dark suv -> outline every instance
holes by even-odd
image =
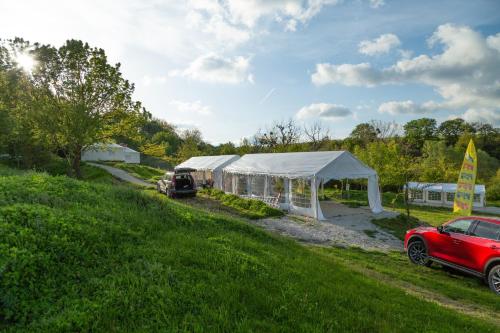
[[[438,227],[420,227],[407,231],[404,244],[409,258],[413,263],[427,266],[435,262],[485,279],[492,291],[500,295],[500,219],[496,218],[474,217],[462,217],[446,223]]]
[[[167,172],[157,183],[157,188],[158,192],[163,193],[167,195],[171,198],[179,197],[184,196],[196,196],[197,191],[196,186],[194,179],[190,173],[194,170],[188,169],[180,169],[173,172]]]

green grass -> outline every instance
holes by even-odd
[[[394,252],[387,253],[375,252],[370,252],[359,249],[318,248],[314,250],[319,253],[325,254],[335,262],[342,263],[366,272],[369,276],[371,271],[382,274],[381,278],[412,289],[423,288],[436,295],[443,295],[458,302],[462,302],[464,305],[468,304],[479,309],[483,308],[497,314],[500,313],[500,303],[497,296],[479,279],[448,270],[443,269],[440,265],[434,264],[429,268],[412,264],[404,253]]]
[[[393,218],[372,219],[372,223],[384,229],[392,234],[403,241],[407,230],[423,225],[417,218],[401,214]]]
[[[29,172],[21,175],[0,169],[0,305],[0,329],[8,332],[31,331],[42,332],[87,331],[121,332],[126,331],[274,331],[317,332],[329,331],[356,332],[417,331],[452,332],[498,332],[497,326],[409,295],[400,288],[355,270],[335,256],[306,248],[290,240],[269,234],[239,220],[195,209],[150,191],[139,191],[124,187],[78,181],[65,177]],[[470,294],[481,302],[483,294]],[[492,297],[490,307],[497,307]]]
[[[198,190],[198,195],[219,201],[224,206],[232,208],[238,215],[252,219],[257,219],[271,217],[279,217],[284,215],[284,212],[278,209],[273,208],[258,200],[242,198],[233,194],[226,194],[222,191],[217,189],[211,189],[207,188]]]
[[[151,167],[146,165],[136,164],[132,164],[117,162],[106,162],[105,164],[121,169],[127,172],[133,176],[143,180],[147,182],[154,183],[154,184],[164,175],[166,171],[161,169]]]

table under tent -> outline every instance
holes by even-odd
[[[223,188],[226,193],[232,193],[240,196],[258,199],[296,214],[308,216],[321,220],[325,220],[318,198],[318,191],[328,180],[357,179],[368,179],[368,201],[372,212],[379,213],[383,211],[380,198],[377,173],[372,169],[368,167],[347,151],[323,151],[321,152],[273,153],[259,154],[247,154],[225,167],[223,171]]]
[[[222,171],[224,167],[241,157],[238,155],[220,155],[216,156],[201,156],[193,157],[180,164],[175,167],[175,170],[184,169],[192,169],[196,171],[190,172],[194,178],[197,185],[200,186],[205,186],[209,185],[219,189],[222,189],[223,176]]]

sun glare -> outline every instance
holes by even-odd
[[[16,61],[19,67],[28,72],[31,72],[35,64],[35,60],[29,54],[23,53],[17,54]]]

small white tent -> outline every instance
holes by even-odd
[[[419,204],[433,206],[453,206],[454,198],[457,188],[457,183],[431,183],[409,182],[408,185],[410,198],[414,203]],[[485,185],[481,185],[475,185],[473,203],[473,207],[485,207],[485,200],[486,190]]]
[[[96,144],[83,150],[82,155],[82,161],[119,161],[127,163],[140,163],[140,153],[127,147],[122,146],[114,143],[107,144]]]
[[[318,199],[318,190],[321,185],[332,179],[358,179],[363,178],[368,179],[368,199],[371,210],[375,213],[379,213],[383,211],[380,198],[377,173],[346,151],[324,151],[320,152],[275,153],[263,154],[248,154],[224,168],[224,191],[236,194],[269,201],[269,198],[277,198],[280,207],[299,214],[314,217],[318,219],[324,219]]]
[[[217,156],[201,156],[193,157],[180,164],[175,167],[175,170],[184,168],[197,170],[192,174],[198,184],[205,184],[213,180],[213,186],[219,189],[223,189],[223,183],[222,171],[224,167],[240,158],[238,155],[219,155]]]

